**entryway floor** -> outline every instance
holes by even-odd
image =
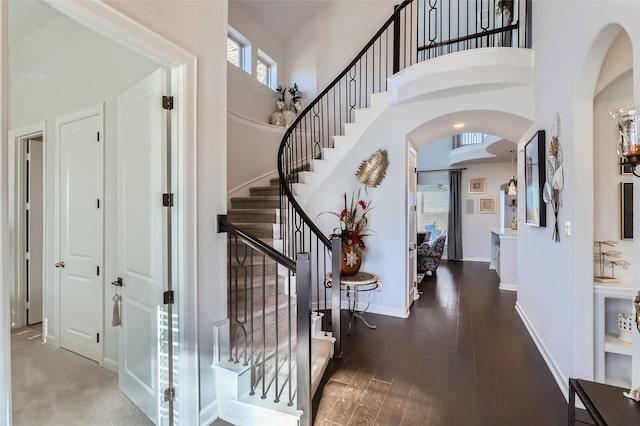
[[[36,425],[59,426],[119,426],[123,425],[134,426],[152,425],[151,421],[118,389],[118,377],[116,373],[101,367],[95,362],[71,352],[42,343],[40,324],[15,330],[11,334],[11,350],[13,426],[32,426]]]
[[[335,363],[321,394],[314,424],[324,426],[353,425],[532,426],[567,425],[567,404],[560,390],[515,309],[516,293],[498,290],[498,278],[485,262],[450,262],[442,261],[436,276],[426,275],[419,285],[422,296],[414,302],[408,319],[369,314],[364,315],[378,327],[373,331],[357,320],[349,338],[343,332],[343,358]]]

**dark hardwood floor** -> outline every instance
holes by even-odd
[[[485,262],[442,262],[435,277],[426,276],[418,287],[424,293],[413,305],[408,320],[366,313],[366,318],[378,326],[375,330],[367,329],[360,320],[355,323],[350,338],[344,334],[342,359],[333,362],[325,384],[316,396],[317,412],[314,425],[483,425],[546,426],[567,424],[567,404],[560,390],[515,310],[516,293],[498,290],[498,278]]]

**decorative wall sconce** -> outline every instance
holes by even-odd
[[[506,194],[509,195],[517,195],[517,180],[515,177],[515,170],[513,165],[514,161],[514,150],[511,150],[511,155],[512,171],[513,173],[506,190]]]
[[[616,121],[618,132],[618,136],[617,151],[619,158],[620,165],[626,166],[630,166],[632,173],[636,176],[640,177],[636,172],[636,167],[640,162],[640,142],[638,130],[638,116],[636,106],[632,104],[618,109],[609,113]]]

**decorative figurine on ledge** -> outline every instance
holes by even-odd
[[[594,241],[594,245],[596,249],[594,256],[594,261],[597,266],[597,272],[599,275],[594,276],[594,280],[600,282],[615,282],[619,281],[615,278],[614,269],[616,267],[627,270],[631,264],[627,261],[620,258],[622,253],[620,251],[616,250],[605,249],[603,246],[613,247],[617,245],[618,241],[605,240],[607,241]],[[610,268],[611,272],[611,275],[605,275],[607,271],[605,268]]]

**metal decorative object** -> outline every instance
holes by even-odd
[[[380,149],[374,153],[366,160],[362,162],[356,174],[357,180],[367,187],[378,187],[384,178],[385,178],[387,169],[389,165],[387,150]]]
[[[615,278],[614,269],[616,267],[627,270],[632,265],[628,261],[621,259],[621,253],[620,251],[607,248],[608,247],[615,247],[618,243],[617,241],[607,240],[605,241],[594,241],[594,246],[596,250],[594,254],[594,261],[597,266],[599,275],[594,276],[594,280],[600,282],[615,282],[619,281]],[[610,268],[611,274],[606,276],[607,268]]]
[[[556,129],[551,138],[549,145],[549,159],[547,160],[546,177],[546,182],[543,189],[543,198],[544,202],[551,205],[554,213],[555,221],[552,237],[555,242],[560,242],[560,234],[558,226],[558,218],[559,208],[562,203],[560,192],[562,191],[564,185],[563,162],[563,152],[558,139],[560,131],[560,122],[559,115],[557,114],[552,128]]]
[[[639,333],[640,331],[640,291],[638,291],[634,301],[635,312],[635,316],[636,326]]]

